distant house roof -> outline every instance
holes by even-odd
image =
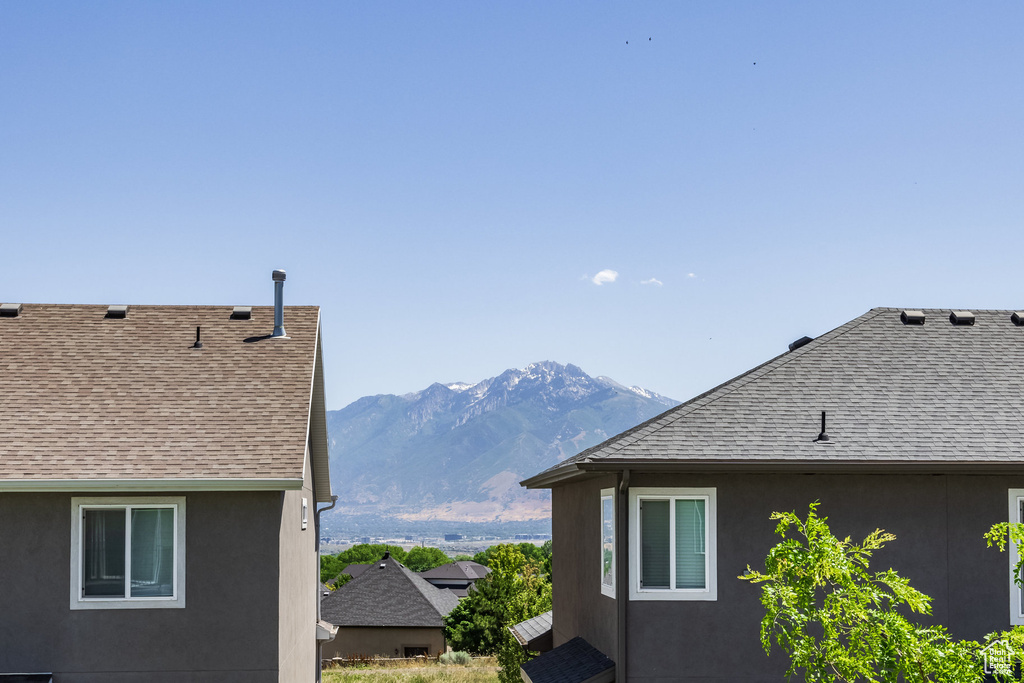
[[[353,563],[346,566],[340,573],[344,573],[347,574],[353,578],[360,576],[367,568],[371,566],[370,564],[357,563]]]
[[[428,570],[419,573],[420,576],[426,579],[476,580],[484,577],[492,571],[487,567],[479,563],[472,561],[456,561]]]
[[[576,637],[552,650],[524,663],[521,667],[524,683],[612,683],[615,679],[615,663],[581,637]]]
[[[520,645],[526,650],[544,652],[552,649],[552,623],[553,611],[549,611],[509,627],[510,631]]]
[[[807,471],[872,468],[949,470],[966,467],[1008,471],[1023,468],[1024,434],[1024,385],[1019,376],[1024,363],[1024,314],[1006,310],[973,311],[973,317],[945,309],[909,310],[879,307],[789,351],[642,424],[578,454],[523,482],[527,487],[543,487],[590,472],[638,468],[730,468]],[[822,411],[826,412],[827,441],[819,441]]]
[[[323,619],[341,627],[361,626],[372,627],[442,627],[444,618],[458,603],[458,599],[451,591],[435,587],[390,557],[376,562],[360,575],[334,591],[321,602],[321,612]]]
[[[108,316],[108,306],[25,304],[0,317],[0,377],[0,411],[5,425],[0,447],[0,490],[101,490],[116,486],[125,490],[284,489],[301,488],[307,443],[311,454],[318,502],[331,501],[324,411],[318,306],[288,306],[284,314],[288,340],[267,338],[273,327],[273,307],[252,307],[251,319],[232,319],[232,306],[129,306],[124,317]],[[192,348],[199,327],[203,349]]]

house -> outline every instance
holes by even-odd
[[[324,619],[338,626],[337,638],[323,646],[323,659],[369,656],[401,657],[433,656],[446,651],[442,620],[458,603],[458,598],[449,590],[435,587],[385,553],[384,558],[322,600],[321,611]]]
[[[283,271],[275,272],[278,307],[3,304],[0,308],[0,650],[0,673],[52,673],[55,683],[154,681],[311,682],[319,675],[317,630],[329,637],[330,625],[318,624],[317,504],[332,501],[328,464],[319,308],[312,306],[280,306]]]
[[[981,536],[994,522],[1021,521],[1024,488],[1024,312],[925,310],[877,308],[815,339],[801,338],[780,356],[522,482],[526,487],[552,490],[554,604],[552,657],[576,637],[614,661],[616,681],[782,681],[789,660],[776,649],[767,658],[759,643],[759,589],[735,578],[749,565],[758,569],[776,541],[771,512],[795,510],[802,515],[816,499],[836,535],[860,539],[880,526],[898,537],[874,556],[878,569],[892,567],[933,599],[933,615],[921,621],[946,625],[954,637],[980,640],[988,633],[1024,622],[1020,591],[1013,587],[1009,571],[1016,558],[987,548]]]
[[[489,568],[479,563],[472,561],[455,561],[426,571],[420,572],[419,576],[438,588],[447,588],[459,597],[466,597],[470,588],[475,584],[476,580],[483,578],[490,572]]]

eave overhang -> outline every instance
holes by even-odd
[[[542,473],[521,482],[522,486],[532,489],[550,488],[571,481],[577,481],[607,473],[618,472],[628,469],[635,473],[721,473],[858,474],[960,474],[1015,475],[1024,474],[1024,454],[1019,462],[1001,461],[946,461],[862,460],[673,460],[603,459],[599,461],[579,461],[558,469]]]
[[[327,432],[321,330],[318,310],[315,357],[310,396],[307,429],[307,442],[310,447],[310,460],[312,464],[312,477],[316,503],[332,503],[332,493],[329,458],[329,438]]]
[[[277,479],[245,479],[231,478],[229,479],[98,479],[44,480],[40,479],[24,480],[8,480],[0,481],[0,492],[145,492],[230,491],[269,491],[298,490],[303,487],[303,480],[299,478]]]

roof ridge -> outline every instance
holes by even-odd
[[[403,572],[426,601],[430,604],[431,608],[438,612],[439,616],[444,617],[446,613],[442,611],[432,598],[439,598],[442,590],[424,579],[401,563],[396,561]],[[429,593],[433,590],[433,594]]]
[[[680,410],[676,417],[680,418],[707,407],[754,381],[784,367],[816,349],[848,333],[882,313],[886,309],[875,308],[813,339],[802,347],[784,352],[725,382],[681,404],[675,408],[689,408],[689,410]],[[696,405],[701,399],[717,393],[714,397],[700,405]],[[756,373],[763,368],[764,372],[752,377]]]
[[[671,422],[652,430],[645,432],[644,436],[657,431],[701,408],[705,407],[756,379],[752,375],[774,363],[773,367],[758,375],[757,379],[782,367],[811,351],[820,347],[847,333],[887,311],[902,310],[882,307],[876,307],[853,319],[820,335],[802,347],[779,354],[754,367],[711,388],[702,393],[586,450],[547,469],[531,478],[532,479],[593,457],[599,452],[606,449],[618,451],[641,438],[630,438],[671,414],[673,418]],[[718,393],[714,398],[700,405],[695,404],[711,395]],[[610,453],[601,457],[609,457]]]

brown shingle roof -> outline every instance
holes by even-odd
[[[126,319],[106,319],[106,306],[25,304],[18,317],[0,319],[0,482],[66,480],[211,479],[302,480],[319,326],[318,306],[285,307],[285,326],[290,340],[264,339],[273,330],[273,307],[253,307],[251,320],[230,320],[231,306],[131,306]],[[197,326],[201,326],[203,350],[191,349]]]

